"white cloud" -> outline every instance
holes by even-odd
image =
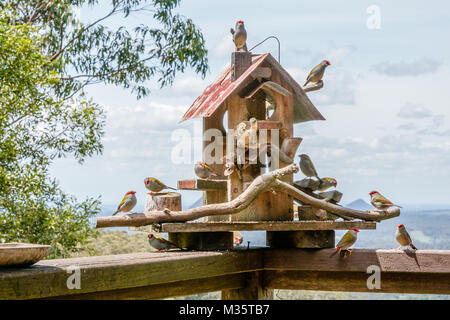
[[[401,61],[395,62],[387,61],[377,64],[372,67],[373,70],[378,73],[396,77],[399,76],[414,76],[436,72],[442,64],[441,62],[428,58],[417,59],[419,60],[407,61]]]
[[[403,106],[397,114],[397,116],[402,118],[421,119],[433,116],[432,115],[432,111],[424,106],[408,102]]]

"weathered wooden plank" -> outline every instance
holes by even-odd
[[[250,222],[244,221],[243,222],[236,221],[232,222],[197,222],[175,223],[164,223],[160,225],[160,232],[209,232],[232,231],[253,231],[257,230],[278,231],[320,230],[346,230],[350,228],[367,229],[376,229],[376,222],[354,221],[272,221]]]
[[[380,289],[369,289],[367,285],[367,280],[370,275],[365,272],[351,272],[345,271],[341,272],[329,271],[297,271],[273,270],[271,271],[264,271],[264,279],[263,286],[268,289],[309,290],[329,291],[395,293],[436,294],[450,294],[450,285],[449,274],[441,273],[428,274],[424,273],[394,272],[396,273],[380,272]]]
[[[264,251],[264,266],[266,270],[305,270],[328,271],[339,271],[366,272],[368,267],[372,265],[379,266],[381,271],[388,272],[440,273],[447,273],[450,277],[450,251],[446,250],[427,250],[407,251],[393,249],[387,250],[354,249],[352,253],[345,258],[337,255],[332,258],[328,258],[334,249],[310,250],[280,249],[278,250],[268,250]]]
[[[248,273],[239,273],[237,274],[231,274],[203,279],[196,279],[183,281],[179,281],[140,287],[112,290],[82,294],[68,295],[55,297],[49,299],[94,300],[151,300],[168,298],[217,291],[244,288],[247,282]]]
[[[245,286],[241,288],[228,290],[223,290],[221,295],[222,300],[273,300],[273,290],[267,289],[263,287],[263,271],[256,271],[248,274],[246,281]]]
[[[259,67],[250,73],[253,78],[270,78],[272,74],[272,71],[270,67]]]
[[[216,190],[226,190],[227,188],[227,180],[205,179],[192,179],[188,180],[179,180],[178,183],[178,189],[185,190],[209,190],[207,191]]]
[[[41,261],[30,267],[19,269],[0,269],[0,299],[28,299],[67,295],[147,286],[172,282],[214,277],[229,274],[254,271],[262,269],[262,255],[257,251],[233,251],[229,252],[177,252],[155,253],[142,253],[67,259],[47,260]],[[80,289],[68,289],[67,282],[71,274],[66,271],[71,268],[80,268]]]
[[[274,248],[333,248],[335,245],[335,234],[334,230],[309,230],[305,231],[266,231],[266,242],[267,246]]]

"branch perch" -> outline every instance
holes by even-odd
[[[388,210],[384,211],[363,211],[347,208],[333,204],[323,199],[317,199],[305,193],[291,185],[277,179],[273,184],[273,190],[285,193],[291,196],[301,202],[312,206],[318,208],[326,210],[326,211],[337,215],[341,217],[348,217],[362,219],[362,220],[379,221],[395,217],[400,215],[400,209],[397,207],[392,207]]]
[[[223,203],[206,205],[182,211],[172,211],[168,210],[147,212],[143,213],[134,213],[126,215],[122,215],[102,217],[97,218],[96,228],[127,226],[142,226],[152,224],[167,222],[180,222],[192,220],[207,216],[232,214],[240,212],[246,208],[262,193],[270,190],[273,183],[281,176],[298,172],[298,167],[294,164],[264,174],[257,177],[243,193],[233,200],[228,202]]]
[[[304,92],[307,92],[314,91],[318,90],[322,88],[324,84],[322,80],[319,81],[314,83],[307,84],[309,85],[303,87]]]
[[[142,213],[136,213],[113,216],[101,217],[97,218],[96,228],[127,226],[141,226],[166,222],[183,222],[196,219],[207,216],[234,214],[246,209],[261,193],[268,191],[276,191],[285,193],[300,201],[305,204],[322,209],[342,217],[350,217],[364,220],[377,221],[395,217],[401,213],[399,207],[393,207],[389,210],[380,212],[376,211],[363,211],[355,210],[335,205],[324,200],[317,199],[278,179],[285,175],[298,172],[298,167],[294,164],[290,164],[289,166],[266,173],[257,177],[243,193],[233,200],[228,202],[223,203],[206,205],[182,211],[171,211],[167,209]]]

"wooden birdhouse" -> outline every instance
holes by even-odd
[[[272,144],[282,152],[292,158],[302,138],[293,137],[293,127],[294,123],[316,120],[324,120],[324,118],[311,102],[301,87],[277,61],[269,54],[253,55],[249,52],[233,52],[231,64],[194,102],[184,115],[182,121],[197,117],[203,117],[203,128],[204,132],[209,129],[219,129],[227,143],[223,143],[223,154],[234,154],[237,150],[226,150],[228,146],[236,146],[225,139],[234,139],[226,133],[236,129],[241,122],[247,122],[252,118],[257,120],[258,146],[257,154],[261,155],[262,141],[266,141],[270,148]],[[283,194],[273,194],[266,191],[251,207],[236,215],[223,217],[210,217],[207,221],[286,221],[293,221],[292,198]],[[229,201],[235,198],[244,191],[247,185],[256,177],[261,174],[262,161],[249,165],[242,170],[235,170],[227,179],[227,191],[205,190],[205,204]],[[208,157],[204,155],[204,161],[210,166],[224,179],[225,163],[208,163]],[[276,166],[272,166],[272,170],[289,164],[280,160]],[[181,181],[179,187],[186,188],[188,183]],[[292,184],[292,175],[284,178]],[[227,128],[222,127],[226,116]],[[204,147],[211,142],[205,140]],[[262,137],[261,132],[266,136]]]
[[[203,161],[216,172],[217,176],[204,179],[196,178],[178,181],[178,190],[203,191],[203,207],[181,210],[181,194],[176,192],[148,195],[144,212],[125,216],[103,217],[97,219],[97,227],[128,226],[144,232],[149,224],[152,232],[169,232],[169,239],[179,247],[197,250],[220,250],[233,248],[233,231],[266,230],[266,244],[271,247],[320,248],[335,247],[335,230],[362,229],[376,229],[376,222],[400,215],[399,207],[377,212],[354,210],[337,205],[343,194],[335,190],[317,193],[319,181],[310,178],[293,182],[293,174],[298,171],[296,153],[303,138],[293,136],[293,124],[309,121],[325,120],[304,92],[323,88],[323,80],[310,87],[302,88],[270,54],[253,55],[249,52],[232,52],[231,64],[193,103],[180,121],[198,117],[203,118]],[[199,217],[203,217],[203,222],[193,221]],[[293,205],[294,196],[299,205]],[[293,221],[296,213],[298,221]]]

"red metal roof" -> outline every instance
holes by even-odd
[[[236,80],[232,82],[231,79],[231,65],[210,85],[203,92],[193,103],[184,115],[180,122],[184,121],[191,118],[200,117],[210,117],[226,99],[249,75],[254,70],[260,65],[269,54],[267,53],[262,55],[252,57],[252,65]]]
[[[264,60],[283,77],[290,86],[294,93],[296,99],[299,103],[294,103],[294,123],[296,123],[313,120],[326,120],[314,106],[305,93],[302,88],[276,60],[268,53],[260,55],[256,55],[252,57],[252,65],[235,81],[231,82],[231,65],[210,85],[203,92],[193,103],[184,115],[180,122],[184,121],[191,118],[200,117],[210,117],[220,106],[248,77]]]

